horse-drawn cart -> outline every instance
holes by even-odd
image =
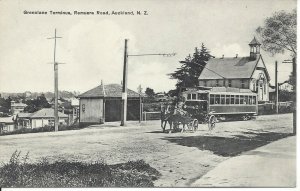
[[[215,126],[216,121],[216,117],[211,113],[206,114],[206,113],[201,112],[201,110],[198,105],[192,105],[186,104],[189,102],[187,102],[183,104],[178,104],[180,105],[175,108],[175,106],[169,105],[162,107],[161,114],[161,126],[164,133],[166,126],[168,122],[170,126],[170,130],[179,131],[179,126],[182,125],[181,133],[182,132],[187,130],[191,131],[195,131],[198,129],[199,123],[204,124],[208,124],[208,129],[210,130],[214,128]]]

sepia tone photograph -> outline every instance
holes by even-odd
[[[296,116],[297,58],[297,0],[124,0],[87,0],[52,0],[0,0],[0,188],[199,188],[297,188],[296,134],[297,130]]]

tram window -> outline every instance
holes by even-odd
[[[235,95],[235,104],[239,104],[239,95]]]
[[[244,102],[246,103],[244,104],[249,104],[248,96],[245,96]]]
[[[220,104],[220,95],[215,95],[215,104]]]
[[[230,95],[226,95],[226,104],[230,104]]]
[[[204,94],[198,93],[198,100],[207,100],[207,94]]]
[[[192,100],[196,100],[196,94],[192,94]]]
[[[187,100],[191,100],[191,94],[188,94],[187,99]]]
[[[240,95],[240,104],[246,104],[245,100],[243,95]]]
[[[212,106],[215,102],[214,103],[215,98],[214,100],[215,97],[216,96],[211,94],[210,97],[210,103]]]
[[[253,104],[256,104],[256,96],[253,96]]]
[[[248,101],[249,99],[248,103],[251,105],[252,105],[252,96],[249,96]]]
[[[221,104],[225,104],[225,95],[221,95]]]
[[[230,104],[234,104],[234,95],[230,95]]]

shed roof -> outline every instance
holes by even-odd
[[[80,98],[93,98],[110,97],[121,98],[122,96],[122,86],[118,84],[110,84],[106,85],[100,85],[78,96]],[[127,96],[130,98],[135,98],[139,97],[139,94],[129,89],[127,89]]]
[[[201,73],[199,77],[199,80],[210,79],[225,79],[223,78],[230,79],[245,78],[249,78],[253,75],[252,74],[255,69],[256,65],[261,57],[262,56],[258,56],[255,60],[250,60],[250,58],[249,57],[245,57],[231,58],[233,57],[227,58],[211,58],[207,63],[205,67]]]

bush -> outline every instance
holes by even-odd
[[[112,165],[108,165],[103,162],[88,163],[61,161],[57,161],[53,163],[50,163],[45,159],[36,164],[29,164],[26,162],[28,158],[28,153],[20,160],[20,156],[21,152],[15,151],[12,156],[8,164],[5,164],[0,170],[0,186],[3,187],[154,187],[153,181],[157,179],[160,175],[160,173],[142,160],[136,161],[130,161],[126,163]]]

